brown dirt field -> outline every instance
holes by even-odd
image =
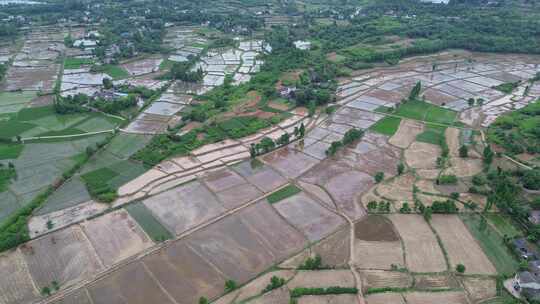
[[[401,237],[405,247],[407,268],[411,271],[416,272],[438,272],[445,271],[447,267],[444,256],[435,236],[423,217],[419,215],[403,215],[395,214],[389,216],[395,226]]]
[[[248,302],[250,304],[285,304],[289,303],[290,298],[289,291],[284,287],[277,289],[265,294],[262,296]]]
[[[55,304],[92,304],[92,303],[89,297],[88,297],[86,289],[80,289],[70,294],[58,302],[55,302]]]
[[[103,262],[105,266],[110,266],[126,258],[136,254],[153,245],[152,241],[129,215],[125,210],[119,210],[83,223],[82,226],[87,236]]]
[[[372,288],[382,288],[386,287],[399,288],[405,288],[412,287],[413,283],[413,277],[407,273],[395,271],[373,270],[365,270],[360,272],[362,280],[362,285],[365,290]]]
[[[339,160],[331,159],[327,159],[319,163],[310,170],[302,177],[302,181],[323,186],[332,196],[336,205],[346,214],[354,220],[358,220],[367,213],[360,203],[356,202],[356,198],[364,192],[368,190],[374,182],[373,177],[361,171],[353,170],[349,162],[341,158]]]
[[[445,275],[414,275],[415,281],[414,288],[419,290],[434,289],[455,289],[460,287],[459,283],[453,276]]]
[[[415,140],[417,135],[423,132],[424,126],[422,123],[410,120],[402,119],[399,127],[396,133],[389,139],[389,143],[397,147],[405,149],[409,147]]]
[[[417,181],[415,185],[416,185],[418,189],[422,192],[437,194],[440,192],[435,188],[434,183],[432,180],[426,180],[422,179],[422,180]]]
[[[496,286],[496,282],[494,279],[486,278],[462,277],[462,282],[472,301],[476,303],[481,301],[487,299],[497,296]]]
[[[446,292],[415,292],[405,293],[404,296],[408,304],[433,304],[438,303],[443,304],[468,304],[468,301],[464,293],[460,291],[450,291]]]
[[[473,176],[481,172],[483,168],[483,164],[482,159],[465,158],[455,157],[450,158],[451,167],[444,172],[447,174],[453,174],[459,177],[468,177]]]
[[[239,164],[231,168],[244,177],[248,181],[263,191],[268,192],[273,190],[287,183],[287,180],[283,177],[277,172],[271,168],[259,162],[246,161]]]
[[[191,303],[195,303],[201,295],[211,299],[221,294],[226,278],[217,270],[215,266],[206,261],[198,255],[195,251],[188,247],[184,241],[178,241],[165,249],[145,257],[141,260],[156,279],[169,293],[173,298],[180,302],[185,301]]]
[[[435,145],[426,143],[418,142],[413,142],[409,148],[404,152],[405,159],[408,165],[413,168],[420,169],[436,169],[436,159],[440,156],[441,152],[440,147]]]
[[[259,236],[261,242],[269,248],[268,252],[271,253],[275,261],[280,261],[299,251],[306,246],[307,241],[301,233],[295,229],[282,218],[270,204],[263,200],[242,210],[238,214],[244,224]]]
[[[324,265],[332,267],[347,267],[350,256],[350,231],[349,227],[347,227],[331,235],[325,239],[314,245],[313,245],[311,249],[312,253],[320,255]]]
[[[415,177],[411,174],[405,174],[395,178],[389,182],[386,182],[379,185],[376,190],[379,196],[392,200],[401,201],[406,201],[411,202],[413,199],[413,195],[412,191],[415,181]]]
[[[402,267],[405,265],[403,258],[403,251],[401,243],[400,241],[392,242],[371,242],[359,240],[355,240],[355,254],[354,261],[358,268],[365,269],[377,269],[390,270],[392,264]]]
[[[299,181],[298,180],[299,186],[307,192],[317,197],[320,201],[322,203],[327,207],[335,210],[336,208],[331,198],[326,191],[319,186],[305,182]]]
[[[141,262],[136,262],[128,265],[115,272],[89,287],[89,292],[93,301],[92,302],[96,304],[117,303],[144,304],[152,303],[169,304],[173,303],[162,290],[145,268]]]
[[[334,295],[312,296],[304,296],[298,299],[298,304],[349,304],[357,302],[357,298],[355,295],[347,294],[343,294],[341,295]]]
[[[308,248],[288,259],[279,264],[279,267],[285,269],[295,269],[299,267],[308,257],[312,257],[311,250],[312,249]]]
[[[369,215],[369,216],[355,224],[355,237],[360,240],[369,241],[384,241],[388,242],[399,241],[399,237],[395,230],[395,228],[391,221],[387,218],[383,216],[377,215]]]
[[[83,280],[93,275],[102,269],[101,263],[94,249],[89,242],[82,231],[78,226],[72,226],[69,228],[55,232],[29,242],[21,246],[20,249],[28,266],[30,272],[38,288],[49,286],[52,281],[56,281],[61,285],[67,285],[76,281]]]
[[[294,277],[287,285],[289,289],[293,289],[298,287],[315,288],[324,288],[333,286],[348,287],[354,287],[355,283],[354,276],[350,270],[317,270],[315,271],[299,271]]]
[[[210,172],[202,179],[212,191],[221,191],[246,183],[246,182],[240,175],[233,171],[227,168],[216,171]]]
[[[401,100],[406,96],[398,91],[391,91],[380,89],[375,89],[367,94],[367,96],[371,96],[388,102],[397,103],[401,101]]]
[[[14,304],[31,302],[33,300],[37,297],[37,292],[32,283],[32,279],[21,255],[18,251],[11,251],[0,254],[0,273],[3,274],[0,278],[0,304]]]
[[[441,105],[449,103],[453,101],[457,100],[457,98],[453,96],[444,93],[438,90],[429,88],[425,91],[424,91],[423,95],[426,99],[434,104],[441,106]]]
[[[446,141],[449,149],[449,155],[455,157],[459,157],[460,139],[459,141],[460,130],[458,129],[450,127],[446,129],[445,134]]]
[[[250,298],[261,294],[269,283],[272,277],[274,276],[285,279],[287,281],[295,275],[294,271],[288,270],[277,270],[279,271],[270,272],[263,275],[250,282],[241,288],[239,290],[237,298],[236,297],[235,302],[241,302],[246,300]]]
[[[416,170],[417,175],[422,178],[427,179],[432,179],[432,180],[437,178],[439,174],[440,170],[441,169],[419,169],[421,170]]]
[[[379,196],[375,194],[375,191],[376,187],[377,186],[373,187],[361,196],[360,200],[364,207],[367,209],[367,204],[372,201],[376,201],[378,202],[382,200],[383,199]]]
[[[150,210],[165,227],[174,234],[179,234],[217,216],[226,210],[222,205],[206,187],[200,181],[195,181],[161,193],[151,197],[143,201],[144,205],[150,209]]]
[[[320,240],[338,230],[342,225],[346,224],[345,220],[336,214],[328,210],[320,205],[310,197],[309,197],[303,193],[300,193],[273,204],[273,207],[292,225],[302,232],[311,242]]]
[[[262,159],[271,166],[282,173],[289,178],[295,178],[299,176],[305,172],[318,163],[316,159],[308,156],[303,153],[296,151],[287,147],[265,155]]]
[[[451,269],[455,269],[457,264],[463,264],[466,268],[466,273],[471,274],[496,274],[496,269],[489,260],[461,220],[457,215],[434,215],[431,221],[433,227],[439,236],[448,254]]]
[[[216,223],[194,233],[187,238],[187,244],[203,258],[217,267],[224,276],[228,278],[236,281],[240,284],[244,283],[269,267],[275,262],[275,259],[261,241],[259,234],[251,229],[242,222],[241,217],[236,214],[225,218]]]
[[[215,194],[218,198],[223,204],[225,208],[230,209],[236,208],[263,195],[263,193],[254,186],[250,184],[242,184],[222,191]]]
[[[405,304],[405,301],[403,297],[400,293],[381,293],[377,294],[373,294],[366,296],[367,304]]]

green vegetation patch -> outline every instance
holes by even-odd
[[[17,113],[17,120],[20,121],[31,121],[47,117],[56,115],[54,110],[54,106],[43,106],[45,107],[41,107],[27,108],[23,109]]]
[[[126,209],[131,216],[135,219],[142,228],[155,242],[159,242],[164,241],[173,237],[171,233],[158,221],[146,207],[145,205],[139,202],[140,203],[131,204],[126,207]]]
[[[14,121],[15,120],[11,120],[7,121],[0,121],[0,138],[9,139],[11,139],[35,127],[35,125],[29,123]]]
[[[432,125],[426,124],[423,132],[417,135],[416,140],[422,142],[438,145],[445,141],[445,133],[446,127],[436,125]]]
[[[454,121],[457,115],[457,112],[447,109],[422,101],[416,100],[412,100],[401,104],[396,110],[394,114],[408,118],[429,122],[449,125],[453,124]]]
[[[20,144],[0,144],[0,160],[10,159],[14,159],[18,158],[18,157],[24,148],[24,145]]]
[[[101,168],[82,175],[81,177],[85,183],[88,191],[92,197],[99,201],[106,202],[111,202],[117,197],[116,192],[110,185],[109,187],[109,182],[118,175],[118,173],[108,168]]]
[[[514,257],[509,251],[502,238],[491,226],[482,224],[480,215],[462,214],[460,217],[466,225],[471,233],[478,241],[484,252],[496,268],[499,274],[512,275],[518,269],[519,264]]]
[[[522,235],[521,231],[512,224],[509,219],[506,219],[502,214],[496,213],[486,213],[485,216],[487,217],[489,221],[502,236],[506,235],[507,236],[511,238],[514,238]]]
[[[0,92],[0,106],[10,105],[17,104],[24,104],[29,103],[35,96],[36,98],[36,93],[34,92],[26,91],[24,92]]]
[[[6,191],[11,179],[15,178],[16,174],[16,172],[14,168],[2,168],[4,167],[0,168],[0,192],[2,192]]]
[[[64,69],[78,69],[85,65],[89,65],[93,64],[93,60],[89,58],[77,58],[69,57],[64,59]]]
[[[492,88],[500,91],[506,94],[510,94],[511,93],[519,86],[520,82],[510,82],[508,83],[504,83],[497,86],[492,87]]]
[[[394,135],[397,130],[398,130],[401,120],[401,118],[389,116],[387,116],[380,120],[370,127],[371,130],[376,132],[390,136]]]
[[[129,76],[129,73],[123,68],[119,66],[115,65],[104,65],[102,71],[103,72],[110,76],[114,79],[120,79],[125,78]]]
[[[301,192],[301,189],[292,184],[291,184],[271,194],[267,197],[268,203],[273,204],[292,196],[293,196]]]
[[[58,136],[62,136],[77,135],[87,133],[77,128],[66,128],[66,129],[55,131],[49,131],[36,135],[39,137]]]
[[[503,147],[508,152],[514,154],[519,154],[524,152],[533,153],[540,153],[540,138],[539,134],[540,126],[540,100],[519,110],[507,113],[498,117],[495,122],[491,124],[487,132],[487,136],[488,140]]]

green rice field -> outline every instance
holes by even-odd
[[[129,204],[126,208],[125,208],[128,212],[138,223],[147,234],[156,242],[164,241],[173,237],[173,236],[152,214],[142,203]]]

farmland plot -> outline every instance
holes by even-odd
[[[404,244],[406,257],[405,257],[408,270],[415,272],[441,272],[448,269],[443,254],[435,236],[425,220],[419,215],[395,215],[389,216],[398,231]]]
[[[174,304],[162,290],[154,279],[150,275],[141,262],[134,262],[113,273],[109,276],[95,283],[89,287],[89,293],[94,304],[119,304],[123,303],[138,304],[158,303],[169,304]]]
[[[275,260],[261,241],[259,234],[250,229],[241,221],[239,216],[234,215],[225,218],[216,223],[205,228],[188,237],[187,241],[188,245],[209,262],[214,264],[227,278],[232,279],[241,284],[268,268]]]
[[[86,222],[82,224],[84,231],[106,267],[108,267],[153,245],[153,243],[130,216],[123,210],[119,210]]]
[[[167,191],[144,200],[144,205],[166,226],[168,230],[175,234],[179,234],[200,224],[224,212],[225,210],[210,191],[205,188],[200,182],[195,181]]]
[[[467,273],[476,274],[496,274],[496,270],[474,238],[457,215],[434,215],[431,222],[438,235],[439,235],[448,254],[450,265],[453,270],[459,264],[465,265]]]
[[[17,251],[10,251],[0,255],[0,273],[4,274],[0,278],[0,304],[14,304],[30,302],[36,298],[37,294],[37,290],[34,288],[30,274],[26,266],[22,255]]]
[[[221,294],[226,279],[221,272],[219,272],[215,266],[204,259],[197,253],[184,241],[178,241],[164,249],[143,259],[144,264],[156,279],[178,303],[195,303],[202,296],[212,299]]]
[[[84,235],[81,229],[75,225],[69,228],[52,233],[23,245],[21,250],[34,280],[39,288],[50,286],[54,280],[61,285],[68,285],[75,282],[89,277],[102,269],[102,265],[94,249]]]
[[[273,205],[280,214],[288,221],[297,228],[303,232],[310,241],[314,241],[319,240],[337,230],[339,226],[345,224],[345,221],[337,215],[327,210],[303,193],[301,193],[285,199]]]

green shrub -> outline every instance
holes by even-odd
[[[458,180],[456,176],[454,175],[441,175],[438,179],[438,183],[443,185],[450,184],[457,184]]]
[[[358,294],[358,289],[354,287],[343,287],[333,286],[335,287],[319,288],[308,288],[298,287],[294,289],[290,292],[291,297],[296,298],[307,295],[321,295],[344,294]]]

